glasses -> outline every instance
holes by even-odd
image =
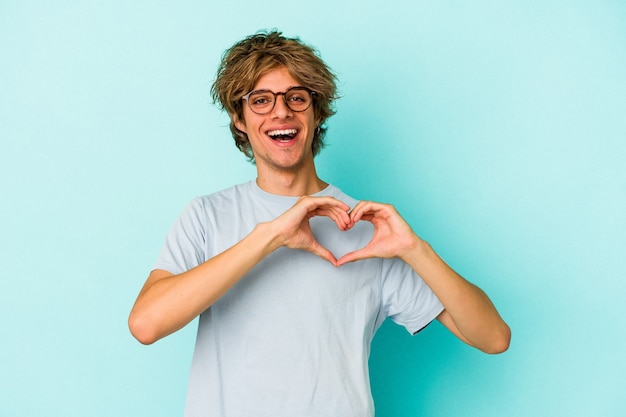
[[[302,112],[306,110],[310,107],[316,93],[307,87],[290,87],[287,91],[275,93],[269,90],[258,90],[252,91],[242,97],[248,104],[249,108],[256,114],[263,115],[272,111],[275,106],[277,96],[282,95],[285,103],[288,108],[295,112]]]

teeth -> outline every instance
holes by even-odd
[[[267,134],[270,136],[292,136],[296,134],[298,130],[294,129],[285,129],[283,130],[279,130],[269,131]]]

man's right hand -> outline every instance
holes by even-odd
[[[295,249],[306,250],[336,265],[337,261],[334,255],[327,249],[318,243],[310,228],[309,220],[315,216],[326,216],[333,220],[340,230],[347,230],[352,227],[352,221],[349,214],[350,206],[333,197],[319,197],[305,196],[299,198],[296,204],[269,224],[276,235],[275,245]]]

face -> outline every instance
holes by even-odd
[[[273,110],[266,114],[260,115],[251,111],[247,103],[243,104],[243,120],[239,120],[233,116],[236,128],[247,134],[254,155],[258,170],[291,171],[297,171],[313,165],[312,140],[318,123],[315,119],[313,105],[303,112],[295,112],[287,107],[281,94],[276,100]],[[252,90],[270,90],[276,93],[283,92],[292,87],[301,86],[290,74],[285,67],[280,67],[261,76]]]

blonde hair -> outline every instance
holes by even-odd
[[[279,67],[286,67],[292,77],[304,86],[315,92],[313,104],[316,119],[320,120],[319,126],[315,131],[312,146],[313,155],[317,155],[324,145],[323,141],[326,133],[325,121],[336,112],[332,106],[337,98],[336,77],[314,48],[301,42],[299,38],[284,37],[280,31],[258,32],[238,42],[224,52],[211,92],[214,103],[231,115],[230,129],[236,145],[250,160],[254,159],[247,135],[235,127],[233,116],[243,121],[243,108],[242,97],[252,90],[261,76]]]

